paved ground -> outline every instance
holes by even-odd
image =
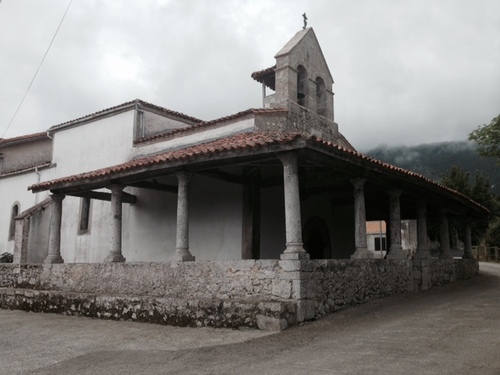
[[[253,374],[412,374],[500,375],[500,265],[482,263],[481,275],[473,279],[435,288],[425,292],[396,296],[375,301],[330,315],[317,321],[276,334],[248,331],[178,328],[127,322],[113,322],[74,317],[0,310],[0,374],[9,374]]]

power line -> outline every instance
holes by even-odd
[[[24,95],[13,116],[8,125],[3,133],[1,138],[3,138],[13,122],[17,115],[30,89],[43,63],[54,41],[63,22],[68,12],[73,0],[70,0],[67,8],[51,40],[35,73],[31,80],[31,81]]]

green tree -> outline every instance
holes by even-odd
[[[449,172],[444,175],[441,181],[442,184],[455,190],[469,197],[490,210],[492,216],[481,219],[474,220],[471,226],[471,231],[473,243],[479,243],[484,237],[488,240],[492,239],[495,233],[500,230],[496,225],[500,225],[500,220],[496,219],[500,216],[500,206],[498,198],[492,190],[491,180],[486,176],[481,173],[476,172],[473,184],[470,180],[470,173],[465,171],[460,166],[454,165]],[[452,220],[452,224],[457,230],[460,236],[463,240],[464,228],[462,220]]]
[[[471,194],[471,189],[469,180],[470,176],[470,173],[466,171],[458,165],[454,165],[448,172],[444,174],[441,180],[441,184],[457,191],[465,195],[470,196]]]
[[[477,150],[480,155],[487,157],[495,157],[500,164],[500,115],[497,115],[488,125],[484,124],[469,134],[468,139],[477,142]]]

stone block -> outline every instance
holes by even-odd
[[[291,298],[292,286],[292,282],[288,280],[273,280],[272,287],[272,292],[273,296],[274,296],[285,299],[289,299]]]
[[[299,271],[290,271],[288,272],[283,272],[279,274],[279,279],[282,280],[297,280],[302,279],[303,274]]]
[[[288,323],[286,319],[269,317],[264,315],[257,315],[256,318],[257,322],[257,326],[260,330],[267,331],[280,331],[284,330],[288,327]]]
[[[297,322],[301,322],[314,319],[315,317],[315,306],[314,301],[306,300],[299,300],[301,301],[297,301]]]

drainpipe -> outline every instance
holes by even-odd
[[[38,167],[35,167],[35,171],[36,177],[37,175],[36,182],[37,184],[41,182],[41,174],[38,169]],[[35,205],[38,204],[39,198],[39,192],[36,192],[35,195]]]

